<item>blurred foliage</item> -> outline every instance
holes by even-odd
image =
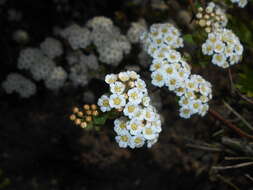
[[[243,93],[249,97],[253,97],[253,69],[248,67],[249,66],[244,66],[243,71],[243,72],[239,74],[239,78],[237,84],[235,86]]]
[[[4,173],[2,169],[0,169],[0,189],[3,189],[10,185],[10,183],[11,183],[9,178],[5,177],[4,178]]]

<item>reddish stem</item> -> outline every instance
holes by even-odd
[[[242,137],[248,138],[252,140],[253,140],[253,136],[246,133],[239,128],[237,127],[233,124],[224,118],[217,112],[211,109],[209,109],[209,113],[216,119],[220,121],[227,126],[236,132]]]

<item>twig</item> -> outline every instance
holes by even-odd
[[[234,189],[236,190],[240,190],[236,185],[232,183],[227,179],[220,175],[217,175],[218,178],[222,181],[230,186]]]
[[[239,92],[237,89],[236,91],[239,95],[241,97],[246,101],[249,103],[253,104],[253,100],[252,100]]]
[[[191,144],[186,144],[187,147],[198,149],[207,151],[216,152],[221,152],[222,150],[218,148],[212,148],[204,146]]]
[[[236,132],[242,137],[248,138],[252,140],[253,140],[253,136],[248,134],[243,131],[227,120],[223,118],[220,114],[215,111],[211,109],[209,109],[209,113],[216,119],[220,121],[227,126],[232,129]]]
[[[235,169],[245,167],[252,165],[253,165],[253,162],[247,162],[243,163],[234,165],[226,166],[213,166],[212,169],[216,170],[220,170]]]
[[[235,91],[234,82],[233,81],[232,74],[230,68],[228,70],[229,77],[231,88],[231,92],[234,93]]]
[[[253,157],[226,157],[223,159],[228,160],[253,160]]]
[[[245,178],[246,177],[249,179],[253,182],[253,176],[252,178],[249,174],[245,174]]]
[[[253,130],[253,128],[249,122],[247,121],[245,120],[247,119],[245,119],[236,111],[227,103],[224,101],[223,100],[224,105],[235,115],[250,129]]]

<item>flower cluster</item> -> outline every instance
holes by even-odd
[[[60,36],[67,40],[73,50],[84,49],[91,44],[95,45],[97,51],[99,55],[99,60],[104,63],[111,65],[116,66],[121,62],[125,54],[130,53],[131,45],[129,41],[126,36],[122,35],[119,29],[113,23],[110,19],[102,16],[98,16],[100,17],[95,17],[89,20],[84,27],[80,27],[79,25],[75,24],[71,25],[68,27],[58,32]]]
[[[17,73],[12,73],[8,75],[6,80],[2,83],[2,86],[6,92],[6,93],[10,94],[14,92],[16,92],[23,98],[27,98],[35,94],[37,89],[35,84],[31,81],[25,77]]]
[[[181,106],[180,111],[180,116],[184,118],[188,118],[194,114],[199,114],[204,117],[208,109],[207,103],[212,97],[211,84],[198,75],[191,75],[191,69],[188,63],[184,60],[179,52],[173,48],[180,46],[169,45],[169,44],[158,46],[157,45],[154,39],[153,41],[154,45],[150,44],[149,46],[157,47],[159,49],[153,49],[151,54],[153,58],[152,63],[150,67],[152,82],[154,86],[162,87],[165,86],[171,91],[175,92],[180,98],[179,105]],[[163,30],[157,30],[158,34],[155,35],[159,36],[163,35]],[[171,28],[171,25],[166,25],[170,28]],[[154,32],[150,29],[150,33]],[[177,34],[174,38],[178,38]],[[145,49],[149,52],[149,48]],[[151,34],[144,34],[148,36]],[[167,28],[162,28],[165,30]]]
[[[79,51],[67,55],[67,61],[70,66],[70,72],[69,77],[74,86],[84,86],[88,84],[92,77],[95,77],[95,74],[99,74],[98,72],[94,72],[98,70],[99,66],[97,58],[94,54],[86,55]]]
[[[232,3],[237,3],[239,7],[243,8],[247,5],[248,1],[249,0],[231,0]]]
[[[127,36],[130,42],[132,43],[136,43],[140,42],[140,38],[141,34],[147,31],[147,29],[146,25],[145,20],[140,20],[139,22],[135,22],[131,23],[131,27],[128,29]]]
[[[85,48],[89,45],[91,41],[90,38],[90,31],[85,27],[80,27],[79,25],[75,24],[73,24],[61,31],[60,30],[60,35],[69,42],[70,46],[75,50],[76,50],[80,48],[84,49]]]
[[[208,35],[208,39],[206,41],[202,46],[202,51],[204,55],[212,55],[212,63],[219,66],[219,67],[226,68],[239,62],[242,56],[243,52],[243,47],[240,42],[238,37],[230,30],[226,29],[220,29],[213,32]]]
[[[224,10],[222,10],[219,6],[212,2],[210,2],[207,6],[206,8],[201,8],[203,7],[198,8],[198,12],[196,15],[196,24],[197,24],[201,27],[206,29],[204,30],[208,33],[209,33],[217,29],[217,28],[221,28],[226,27],[228,20],[225,14]]]
[[[18,60],[18,65],[17,65],[20,70],[29,70],[34,80],[39,81],[43,80],[45,84],[45,85],[48,89],[57,91],[58,90],[62,87],[67,79],[67,73],[61,66],[57,66],[55,61],[54,59],[62,55],[63,53],[63,48],[61,42],[53,38],[47,38],[40,44],[40,48],[30,48],[23,49],[20,53]]]
[[[194,114],[198,114],[202,116],[204,116],[207,112],[209,108],[208,102],[212,97],[212,93],[211,84],[200,76],[201,75],[190,75],[190,77],[185,81],[185,85],[184,92],[180,97],[179,104],[181,108],[180,109],[180,116],[183,118],[189,118]]]
[[[148,53],[148,54],[154,58],[157,57],[162,57],[166,56],[164,54],[167,49],[174,48],[178,48],[183,47],[183,39],[179,36],[181,36],[181,34],[178,29],[173,26],[173,25],[169,23],[165,23],[163,24],[154,24],[150,27],[150,31],[148,32],[144,32],[141,37],[141,40],[143,44],[144,48]]]
[[[112,21],[108,18],[100,16],[101,17],[95,17],[88,21],[87,26],[90,29],[91,33],[91,38],[92,42],[96,47],[99,54],[99,59],[100,61],[111,65],[116,66],[122,61],[124,54],[128,54],[129,53],[131,48],[131,44],[130,43],[125,35],[121,34],[120,29],[115,26],[114,25]]]
[[[83,109],[76,107],[73,108],[73,112],[70,116],[70,120],[74,122],[74,123],[82,128],[87,128],[90,122],[91,123],[93,121],[94,117],[99,115],[99,112],[96,105],[94,104],[88,105],[90,104],[85,104],[83,107]]]
[[[52,59],[56,57],[61,56],[63,53],[63,48],[61,42],[53,38],[49,37],[45,39],[40,45],[40,47],[43,53],[50,58],[52,58]]]
[[[118,74],[110,74],[105,77],[106,83],[110,85],[110,94],[101,95],[103,96],[98,100],[98,104],[102,112],[106,112],[112,110],[116,110],[123,115],[114,121],[114,131],[118,134],[115,138],[118,143],[120,147],[127,148],[125,147],[137,148],[142,147],[146,142],[148,147],[150,147],[156,142],[161,131],[161,122],[160,117],[156,110],[150,103],[150,98],[147,91],[145,83],[136,72],[132,71],[125,72],[121,72]]]

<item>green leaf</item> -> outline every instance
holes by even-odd
[[[93,124],[96,125],[104,125],[106,121],[108,118],[108,114],[101,114],[103,115],[95,116],[93,118]]]
[[[184,41],[185,41],[190,44],[195,44],[193,37],[191,34],[187,34],[183,36]]]

